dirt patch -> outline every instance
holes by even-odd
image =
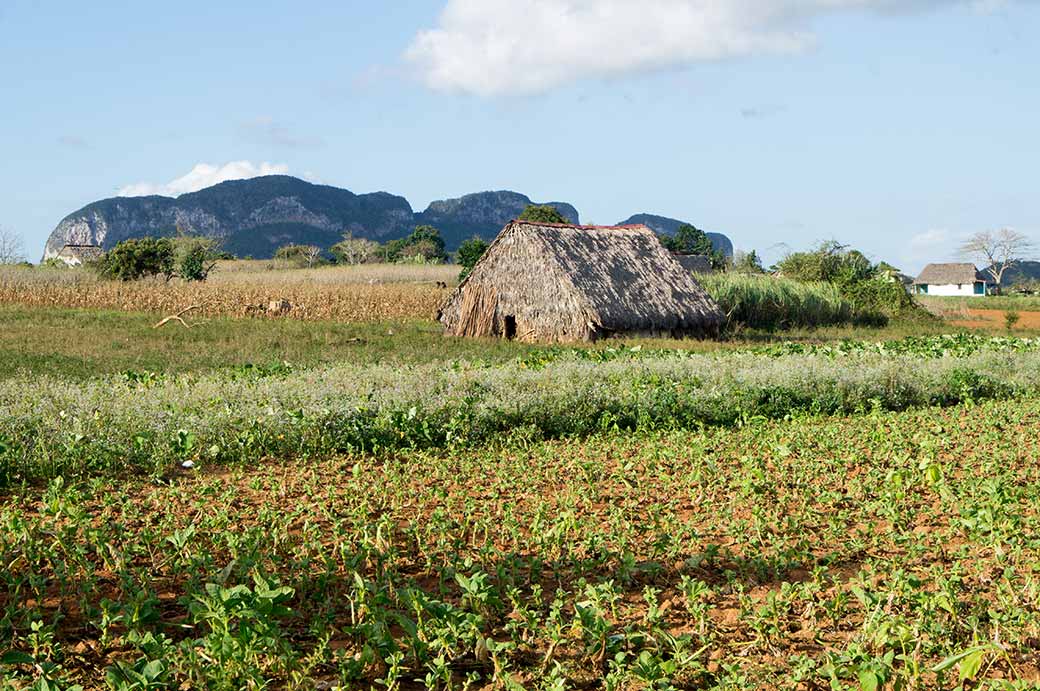
[[[1006,330],[1005,310],[967,308],[960,311],[965,317],[951,320],[951,324],[965,328],[991,330],[995,329]],[[1040,311],[1018,311],[1019,319],[1012,330],[1016,331],[1027,331],[1040,329]]]

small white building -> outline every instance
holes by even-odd
[[[979,271],[972,263],[938,263],[927,265],[913,282],[915,294],[941,296],[985,296],[996,285],[989,276]]]

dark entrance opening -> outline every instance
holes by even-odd
[[[504,318],[504,332],[505,338],[511,340],[516,337],[516,320],[514,315],[506,315]]]

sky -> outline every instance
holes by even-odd
[[[729,235],[738,249],[757,250],[769,259],[833,238],[915,274],[928,261],[954,260],[960,239],[976,231],[1009,226],[1039,240],[1040,88],[1040,4],[1032,0],[399,0],[393,2],[241,0],[164,3],[46,0],[0,0],[0,225],[21,235],[31,260],[40,257],[46,237],[64,216],[95,200],[123,194],[182,194],[222,180],[280,172],[360,192],[387,191],[405,196],[417,211],[435,200],[483,190],[513,189],[540,201],[573,202],[586,223],[612,224],[640,211],[675,217]]]

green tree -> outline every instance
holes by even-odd
[[[100,275],[106,278],[128,281],[156,275],[163,276],[168,280],[175,275],[175,249],[173,239],[145,237],[122,241],[104,255],[94,266]]]
[[[444,241],[436,227],[425,225],[415,227],[411,234],[403,238],[392,240],[384,244],[378,252],[378,256],[388,263],[393,263],[401,261],[431,263],[443,262],[447,260]]]
[[[445,243],[438,229],[429,225],[416,226],[413,231],[405,240],[405,247],[421,247],[419,253],[427,259],[433,261],[446,261]]]
[[[546,205],[535,205],[531,204],[520,215],[518,220],[536,223],[547,223],[568,224],[572,223],[559,210],[552,206]]]
[[[394,263],[400,259],[401,253],[406,245],[406,238],[399,238],[387,242],[379,249],[378,256],[386,263]]]
[[[689,255],[700,255],[709,257],[713,268],[718,269],[725,268],[726,260],[724,253],[716,250],[705,232],[689,224],[682,224],[672,236],[659,236],[664,247],[673,253]]]
[[[457,263],[462,267],[459,278],[460,281],[469,275],[475,265],[484,254],[490,245],[481,238],[474,236],[460,244],[459,248],[456,254]]]
[[[182,235],[176,239],[174,243],[175,263],[178,276],[187,281],[205,281],[222,254],[218,249],[216,240],[199,236]]]
[[[753,274],[760,274],[765,272],[760,258],[755,250],[737,253],[734,259],[733,270],[740,273]]]

